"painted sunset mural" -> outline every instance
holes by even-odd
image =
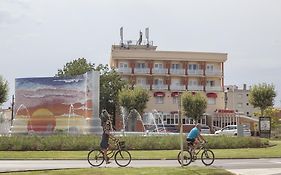
[[[76,133],[85,133],[90,126],[88,122],[93,116],[93,104],[93,93],[94,90],[92,76],[88,73],[79,76],[67,78],[51,77],[29,78],[17,78],[15,85],[15,117],[12,130],[13,133],[53,133],[57,132]]]

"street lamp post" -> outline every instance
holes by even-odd
[[[229,91],[225,90],[224,93],[224,100],[225,104],[224,109],[227,109],[228,96],[227,92]]]
[[[179,119],[180,125],[180,141],[181,157],[181,167],[183,167],[183,124],[181,110],[181,94],[179,91],[178,96],[178,111],[179,117],[180,121]]]

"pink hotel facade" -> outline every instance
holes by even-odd
[[[227,53],[194,52],[170,51],[159,51],[155,49],[158,47],[151,44],[132,44],[112,45],[110,62],[110,66],[117,69],[117,70],[122,76],[122,78],[129,81],[133,87],[139,86],[149,90],[150,99],[144,112],[150,112],[155,109],[163,114],[164,123],[168,125],[178,125],[179,120],[178,112],[179,108],[178,101],[178,92],[189,91],[196,93],[200,93],[207,97],[208,105],[206,112],[206,116],[212,116],[217,109],[224,109],[224,64],[227,59]],[[185,115],[183,122],[186,126],[195,123]],[[203,124],[208,124],[207,118],[205,115],[200,122]]]

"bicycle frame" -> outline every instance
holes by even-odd
[[[200,143],[198,151],[196,153],[196,149],[195,152],[196,157],[201,151],[202,150],[206,150],[205,143]],[[193,149],[195,149],[194,147]],[[194,156],[194,155],[193,154],[193,156]]]

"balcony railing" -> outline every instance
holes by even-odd
[[[130,68],[118,68],[117,71],[118,72],[120,73],[131,74],[132,69]]]
[[[188,90],[191,91],[203,91],[203,86],[198,85],[200,86],[192,85],[188,85]]]
[[[222,91],[222,87],[218,86],[206,86],[206,91]]]
[[[188,75],[203,75],[203,70],[201,69],[197,69],[199,70],[188,70]]]
[[[134,73],[137,74],[149,74],[150,73],[150,69],[148,68],[134,68]]]
[[[217,69],[215,70],[206,70],[205,74],[206,72],[206,75],[211,76],[222,76],[222,71],[221,71]]]
[[[177,75],[185,75],[185,69],[170,69],[170,74]]]
[[[184,85],[172,85],[174,84],[170,85],[170,90],[186,90],[186,86]]]
[[[168,85],[162,85],[164,84],[160,85],[152,85],[152,89],[155,90],[168,90]]]
[[[148,84],[135,84],[134,87],[140,87],[144,89],[150,89],[150,85]]]
[[[152,71],[153,74],[167,74],[168,73],[168,69],[157,69],[153,68]]]

